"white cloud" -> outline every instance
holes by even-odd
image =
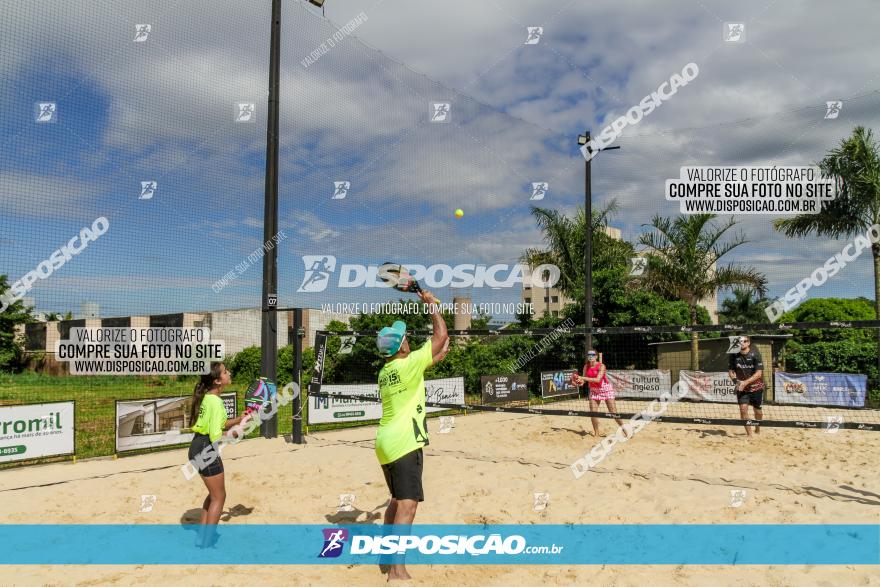
[[[9,215],[33,218],[59,217],[64,218],[79,217],[91,223],[97,216],[89,217],[88,209],[92,209],[101,194],[102,186],[68,177],[53,176],[42,173],[29,173],[10,171],[0,172],[0,211]]]
[[[658,5],[654,2],[477,2],[454,0],[438,5],[350,0],[331,0],[326,7],[328,23],[303,3],[285,3],[281,111],[281,211],[298,236],[283,246],[297,251],[320,245],[350,256],[380,255],[384,235],[391,234],[424,258],[450,257],[511,258],[540,239],[528,214],[530,181],[552,182],[543,206],[571,208],[583,201],[583,160],[576,152],[575,136],[587,128],[597,132],[691,60],[700,64],[700,76],[616,142],[623,147],[593,160],[593,194],[596,205],[616,197],[622,211],[611,221],[634,240],[653,214],[677,215],[677,205],[662,200],[663,181],[688,164],[812,164],[858,123],[879,127],[878,97],[846,102],[839,121],[822,121],[824,100],[848,97],[880,86],[873,36],[879,20],[869,0],[832,8],[817,2],[788,4],[751,0],[733,5],[719,1]],[[209,237],[238,252],[260,245],[269,4],[216,0],[207,12],[202,5],[165,0],[101,2],[98,22],[76,5],[18,1],[0,24],[0,75],[11,80],[22,66],[30,77],[52,74],[41,69],[47,55],[67,56],[71,79],[59,85],[74,92],[79,82],[106,96],[109,112],[98,143],[80,154],[95,170],[123,155],[134,159],[103,175],[103,183],[27,169],[0,173],[0,210],[13,216],[64,216],[91,211],[101,193],[123,198],[119,187],[147,172],[166,176],[165,184],[183,179],[207,186],[204,193],[163,192],[181,211],[179,222],[198,212],[208,218]],[[753,244],[733,259],[749,261],[749,252],[774,251],[776,258],[756,258],[775,284],[826,259],[827,247],[816,239],[792,240],[775,233],[764,216],[742,219]],[[304,69],[299,61],[347,21],[363,11],[369,19],[313,65]],[[724,19],[747,22],[747,43],[725,45],[720,36]],[[453,122],[445,126],[427,122],[429,100],[450,99]],[[233,103],[247,98],[257,103],[256,124],[235,124]],[[348,200],[330,202],[330,185],[341,178],[353,182]],[[154,23],[148,43],[131,43],[135,22]],[[528,25],[545,26],[540,44],[523,46]],[[0,91],[4,101],[28,101],[8,86]],[[458,225],[449,216],[459,206],[467,215]],[[238,226],[255,234],[227,234]],[[15,33],[22,30],[38,31],[36,38]],[[745,119],[752,121],[732,126],[718,123]]]

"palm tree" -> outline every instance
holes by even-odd
[[[539,228],[543,234],[548,247],[542,249],[534,248],[527,249],[520,260],[532,268],[545,263],[556,265],[560,271],[560,280],[556,286],[571,300],[584,300],[584,262],[586,215],[583,208],[578,208],[573,218],[556,210],[532,207],[531,211]],[[619,208],[613,198],[605,207],[593,211],[592,225],[593,241],[593,267],[601,266],[622,255],[616,253],[629,247],[628,243],[617,241],[607,236],[603,230],[608,224],[609,218]]]
[[[762,323],[766,321],[765,309],[769,303],[765,298],[759,296],[755,296],[755,292],[746,288],[737,287],[732,290],[733,297],[725,299],[722,303],[722,307],[719,316],[723,319],[725,323],[740,324],[755,323]]]
[[[675,299],[680,299],[688,305],[691,326],[698,324],[697,308],[699,301],[726,289],[747,288],[763,295],[766,290],[766,278],[754,268],[731,265],[717,266],[718,262],[723,256],[747,242],[743,234],[736,235],[727,243],[721,242],[725,235],[736,223],[733,218],[718,227],[713,221],[715,214],[698,214],[677,217],[672,219],[655,215],[650,226],[655,230],[641,235],[639,242],[645,249],[644,253],[648,259],[648,270],[641,276],[634,279],[636,285]],[[698,334],[694,331],[691,335],[691,369],[699,370]]]
[[[44,317],[46,322],[59,321],[61,317],[59,313],[53,312],[47,312]]]
[[[849,238],[866,232],[869,227],[880,222],[880,150],[873,139],[871,130],[858,125],[850,137],[841,140],[839,146],[829,151],[819,165],[823,174],[834,178],[838,193],[834,200],[823,202],[821,212],[817,214],[807,214],[774,221],[774,227],[790,237],[804,237],[814,233],[818,236],[833,238]],[[875,316],[880,318],[880,243],[873,243],[871,248],[874,266]]]

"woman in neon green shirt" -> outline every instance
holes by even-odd
[[[200,524],[217,525],[224,506],[226,494],[223,463],[217,450],[217,444],[226,429],[246,423],[250,416],[246,414],[229,421],[220,395],[223,388],[231,383],[231,375],[223,363],[213,362],[209,373],[202,376],[195,388],[190,417],[190,421],[195,421],[191,428],[195,434],[189,450],[189,460],[198,470],[209,492],[203,503]]]

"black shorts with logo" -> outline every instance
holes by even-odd
[[[382,465],[384,476],[392,497],[399,500],[404,499],[410,499],[420,502],[424,501],[424,496],[422,484],[423,460],[423,450],[419,448],[390,463]]]
[[[752,406],[756,409],[761,409],[762,407],[764,389],[762,388],[757,390],[741,392],[737,393],[737,402],[741,405],[747,404]]]
[[[196,467],[202,477],[210,477],[224,472],[224,467],[218,451],[218,446],[214,446],[215,451],[209,454],[213,457],[212,462],[203,465],[196,459],[197,455],[202,454],[206,447],[212,444],[208,435],[196,433],[189,448],[188,457],[193,466]]]

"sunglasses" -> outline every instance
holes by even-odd
[[[592,352],[587,354],[588,357],[593,357],[597,356],[597,353]]]

